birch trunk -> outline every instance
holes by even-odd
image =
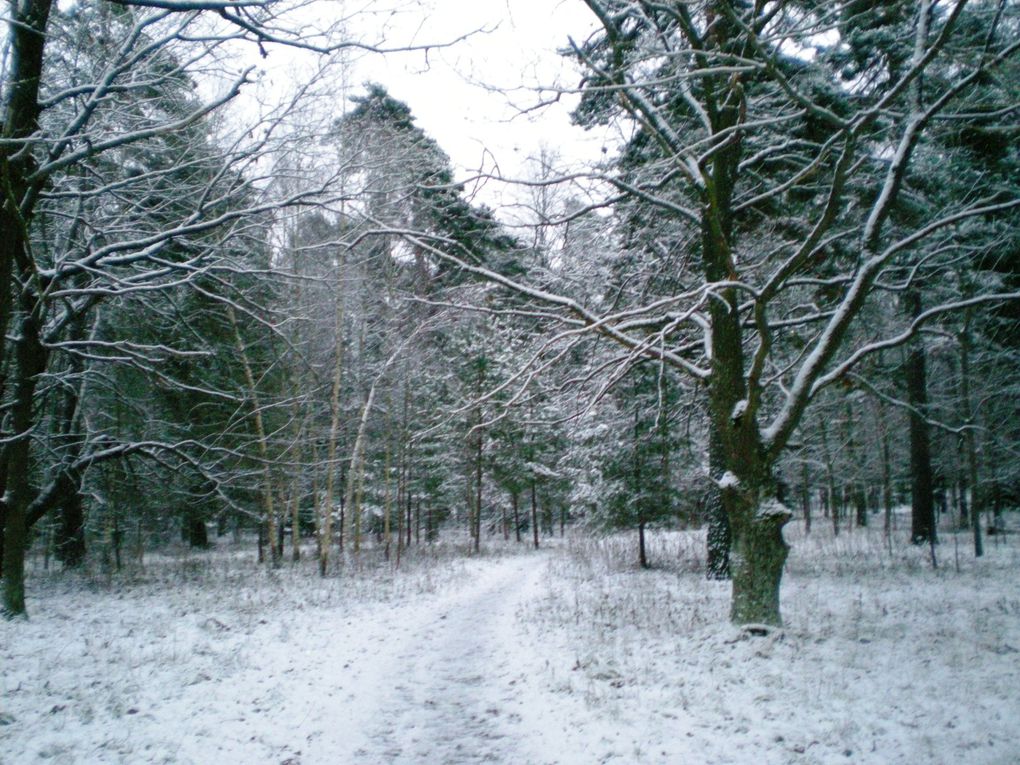
[[[228,305],[227,312],[234,334],[235,345],[241,362],[252,405],[259,456],[262,463],[262,501],[269,547],[271,564],[274,568],[280,566],[280,552],[278,542],[276,511],[274,505],[274,491],[269,459],[268,441],[256,388],[255,378],[241,334],[233,307]]]

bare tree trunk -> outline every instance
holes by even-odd
[[[412,538],[412,499],[409,494],[406,499],[406,528],[405,532],[406,536],[406,542],[405,546],[409,548],[411,546]]]
[[[782,535],[782,528],[789,519],[788,513],[778,512],[761,512],[760,504],[756,503],[748,527],[742,528],[734,535],[737,563],[734,567],[731,618],[737,624],[761,623],[772,625],[781,625],[779,597],[779,585],[789,548]],[[749,487],[748,492],[754,491],[754,487]],[[756,488],[760,495],[762,487]]]
[[[33,405],[39,378],[46,370],[50,354],[42,339],[45,305],[36,291],[38,276],[29,248],[29,226],[35,204],[25,200],[33,186],[28,182],[34,165],[33,153],[21,142],[36,131],[41,110],[38,99],[51,0],[28,0],[10,5],[6,106],[0,126],[0,182],[0,322],[0,394],[7,389],[7,373],[11,364],[16,373],[13,394],[7,413],[7,440],[2,450],[3,514],[2,556],[3,600],[0,609],[7,618],[25,615],[24,568],[32,520],[29,516],[34,491],[31,481],[31,436],[35,415]],[[7,337],[14,310],[13,295],[18,294],[22,319],[13,354],[7,352]]]
[[[845,404],[847,451],[852,472],[850,476],[850,495],[855,508],[855,521],[857,527],[866,527],[868,523],[868,517],[867,498],[865,490],[864,479],[861,473],[863,461],[858,451],[855,438],[854,415],[849,398],[846,398]]]
[[[650,567],[648,561],[646,547],[645,524],[644,520],[639,520],[638,526],[639,536],[639,566],[643,569],[647,569]]]
[[[883,534],[888,537],[892,531],[893,509],[893,494],[891,460],[889,442],[888,424],[886,420],[886,415],[883,404],[878,400],[876,407],[880,444],[882,480],[882,500],[884,512]]]
[[[810,533],[811,529],[811,508],[810,485],[810,475],[807,461],[802,461],[802,483],[801,496],[802,510],[804,517],[805,533]]]
[[[823,457],[826,471],[827,495],[834,535],[838,536],[840,516],[832,457],[829,446],[827,429],[824,420],[819,418],[819,430],[823,452]]]
[[[291,481],[290,496],[291,537],[292,551],[292,561],[297,562],[301,559],[300,542],[300,492],[299,479],[296,475]]]
[[[357,468],[355,472],[356,486],[356,490],[353,504],[350,510],[352,518],[352,545],[353,551],[356,555],[360,553],[362,536],[362,523],[364,488],[364,479],[365,463],[363,452],[359,457]]]
[[[910,405],[909,426],[910,456],[912,485],[911,498],[912,507],[911,540],[914,544],[937,543],[937,533],[935,522],[934,482],[930,450],[930,437],[928,423],[926,356],[924,348],[919,338],[915,338],[909,346],[905,367],[907,398]],[[915,319],[920,315],[922,308],[920,295],[914,288],[904,293],[904,304],[908,318]]]
[[[973,538],[975,557],[983,557],[984,551],[980,516],[984,498],[978,481],[979,469],[975,435],[975,420],[970,388],[971,371],[970,366],[970,322],[971,316],[969,308],[965,314],[964,325],[960,335],[960,369],[962,414],[965,425],[964,436],[967,482],[971,487],[970,520]]]
[[[731,577],[730,552],[732,540],[728,511],[724,504],[723,494],[718,484],[725,471],[720,435],[709,425],[709,475],[711,482],[708,489],[706,513],[707,517],[706,545],[707,577],[712,580],[725,580]]]
[[[332,517],[337,467],[336,460],[336,453],[340,422],[340,395],[343,381],[344,361],[344,340],[345,294],[342,281],[343,264],[338,256],[337,263],[337,279],[334,318],[334,362],[330,402],[330,428],[327,443],[326,468],[326,482],[324,504],[320,516],[318,543],[318,552],[320,576],[324,576],[328,573],[330,552],[332,541]],[[339,545],[342,551],[342,535]]]
[[[533,533],[533,542],[535,550],[539,548],[539,540],[538,517],[537,503],[536,480],[532,475],[530,490],[531,498],[531,521]]]
[[[45,371],[47,354],[40,337],[40,319],[32,312],[22,317],[19,338],[15,348],[17,376],[10,416],[12,439],[6,447],[8,485],[6,495],[3,567],[3,614],[8,617],[25,615],[24,567],[29,537],[28,507],[32,497],[30,452],[34,397],[39,376]]]
[[[518,544],[522,542],[521,532],[521,525],[519,511],[519,492],[514,490],[511,494],[512,506],[516,541]]]
[[[233,308],[228,303],[227,312],[234,334],[235,345],[241,361],[251,401],[254,418],[259,455],[262,462],[262,499],[267,539],[269,545],[271,565],[275,568],[280,565],[280,552],[277,539],[277,521],[274,503],[274,491],[269,458],[268,437],[265,429],[254,376]],[[262,556],[260,547],[260,561]]]
[[[473,536],[474,540],[474,550],[477,554],[480,550],[482,498],[483,464],[483,436],[479,426],[476,436],[475,471],[475,499]],[[481,411],[479,407],[478,413],[479,425],[481,424]]]
[[[357,433],[352,451],[347,478],[343,505],[345,509],[346,522],[353,531],[353,544],[355,552],[360,551],[360,498],[356,498],[356,488],[360,489],[360,477],[363,471],[363,462],[362,455],[368,418],[374,401],[376,385],[373,381],[363,405]]]
[[[390,481],[391,463],[391,442],[388,437],[386,441],[384,464],[384,554],[387,561],[390,559],[390,555],[392,539],[391,534],[391,506],[392,502]],[[398,516],[400,513],[400,509],[398,505]]]
[[[401,560],[403,556],[404,546],[403,525],[404,527],[404,517],[401,506],[398,503],[396,515],[397,526],[396,531],[397,540],[396,559],[396,567],[399,568]]]

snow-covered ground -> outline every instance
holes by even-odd
[[[818,526],[808,538],[796,527],[787,532],[794,545],[784,582],[785,631],[753,638],[727,625],[728,584],[706,582],[701,572],[702,540],[696,533],[653,534],[651,571],[635,569],[636,541],[626,536],[595,540],[579,534],[539,552],[494,548],[470,560],[445,553],[412,557],[397,572],[367,552],[361,565],[323,581],[309,561],[274,572],[256,568],[247,552],[151,558],[144,569],[113,578],[34,573],[27,622],[0,622],[0,763],[150,763],[340,765],[347,763],[731,763],[936,763],[1006,765],[1020,761],[1020,587],[1020,543],[1012,536],[990,543],[986,559],[974,561],[961,535],[958,559],[951,536],[940,547],[940,568],[933,572],[922,549],[887,549],[878,530],[833,536]]]

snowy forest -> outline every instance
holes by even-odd
[[[511,174],[496,161],[465,169],[380,75],[355,80],[355,61],[452,56],[498,27],[449,29],[436,40],[402,32],[448,1],[357,4],[338,0],[8,0],[0,71],[0,411],[0,763],[599,763],[1015,763],[1020,601],[1020,5],[1014,0],[562,0],[587,20],[550,51],[562,74],[533,85],[513,61],[505,65],[518,84],[477,83],[540,126],[556,105],[600,147],[586,155],[553,141],[514,150],[526,157]]]

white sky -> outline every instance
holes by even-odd
[[[593,27],[594,18],[580,0],[430,0],[424,14],[407,13],[405,20],[413,42],[417,44],[447,39],[478,29],[487,30],[449,48],[362,60],[356,71],[356,82],[377,78],[397,98],[409,104],[421,127],[431,134],[463,170],[492,169],[494,161],[505,175],[517,175],[522,159],[534,153],[543,142],[568,158],[579,151],[578,142],[593,143],[593,137],[569,125],[568,111],[577,101],[567,95],[561,102],[524,116],[522,110],[533,107],[552,93],[541,94],[537,88],[553,86],[576,88],[578,77],[556,50],[567,46],[569,36],[582,41]],[[394,30],[394,40],[403,37],[398,28]]]
[[[418,124],[450,155],[460,179],[468,179],[480,171],[508,178],[521,178],[529,173],[528,161],[544,146],[568,165],[599,156],[607,137],[571,126],[568,114],[578,99],[567,93],[556,103],[535,110],[542,101],[551,99],[556,88],[576,89],[580,76],[556,50],[566,47],[571,37],[582,42],[596,25],[592,13],[578,0],[411,0],[400,12],[380,18],[378,14],[357,15],[351,20],[365,29],[353,30],[362,40],[376,40],[381,24],[386,23],[385,46],[438,44],[477,32],[452,46],[408,53],[358,56],[348,80],[355,95],[368,80],[382,84],[396,98],[409,104]],[[469,185],[469,193],[479,193],[479,199],[496,207],[507,198],[507,190],[492,180],[482,186]]]
[[[465,181],[471,198],[500,210],[502,219],[517,217],[508,206],[525,201],[527,191],[492,179],[474,180],[481,173],[512,180],[533,177],[538,163],[530,161],[543,149],[553,157],[557,170],[568,171],[603,157],[603,147],[618,145],[618,139],[604,131],[585,131],[571,125],[569,115],[578,97],[567,91],[557,100],[558,87],[572,92],[581,79],[572,62],[557,53],[573,40],[583,42],[596,26],[595,18],[581,0],[314,0],[300,9],[304,22],[313,27],[327,26],[343,17],[346,36],[383,48],[436,45],[425,50],[380,54],[348,51],[350,66],[344,69],[343,82],[317,89],[322,108],[329,111],[328,122],[341,115],[348,97],[362,93],[366,82],[380,83],[396,98],[408,104],[418,124],[450,155],[458,180]],[[264,60],[253,47],[247,45],[234,65],[253,64],[262,71],[259,87],[247,90],[250,99],[275,101],[307,79],[318,57],[276,46]]]

